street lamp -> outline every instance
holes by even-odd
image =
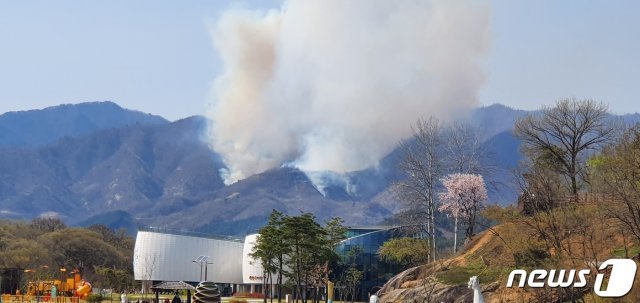
[[[206,262],[205,265],[205,273],[204,280],[207,281],[207,276],[208,266],[209,264],[213,264],[213,262]]]
[[[194,260],[191,261],[194,263],[199,263],[200,265],[200,281],[204,281],[202,280],[203,276],[203,265],[206,265],[204,275],[204,280],[207,280],[207,276],[208,264],[214,264],[210,262],[207,262],[209,258],[209,256],[204,255],[200,255]]]

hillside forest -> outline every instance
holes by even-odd
[[[425,302],[471,300],[466,284],[471,276],[478,276],[487,302],[610,302],[593,293],[594,279],[602,262],[611,258],[632,258],[637,261],[640,253],[640,125],[626,125],[608,113],[607,104],[590,100],[565,99],[517,119],[513,133],[521,142],[522,162],[513,172],[514,184],[521,192],[516,205],[502,207],[488,203],[482,192],[482,185],[472,187],[470,179],[457,184],[453,188],[446,183],[455,175],[485,176],[486,186],[491,186],[491,167],[477,166],[477,157],[483,152],[473,149],[473,140],[457,154],[461,170],[452,172],[444,169],[450,167],[435,149],[465,141],[443,137],[438,122],[433,119],[419,121],[413,137],[418,144],[407,145],[404,166],[409,175],[398,187],[409,203],[405,212],[408,222],[416,222],[429,235],[420,240],[404,238],[388,241],[380,250],[380,258],[401,264],[408,269],[390,280],[379,292],[382,302],[391,302],[411,298]],[[505,288],[508,275],[513,269],[590,269],[586,287]],[[438,218],[443,212],[456,221],[462,241],[461,249],[435,244],[451,238],[451,234],[443,233]],[[640,292],[635,286],[630,293],[615,302],[639,302]],[[449,149],[447,155],[456,155],[455,149]],[[444,208],[443,203],[458,203]]]
[[[114,231],[103,225],[92,225],[86,228],[68,227],[59,218],[37,218],[30,221],[0,221],[0,269],[18,269],[22,276],[20,287],[29,281],[47,281],[64,278],[72,272],[79,272],[84,280],[91,283],[97,289],[109,288],[116,291],[133,290],[135,286],[132,265],[133,251],[135,240],[124,230]],[[15,294],[15,289],[10,291]]]

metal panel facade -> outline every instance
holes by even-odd
[[[138,231],[134,252],[134,275],[136,280],[173,281],[200,281],[200,264],[192,262],[200,255],[209,256],[208,261],[214,263],[208,265],[208,271],[207,280],[220,283],[230,283],[239,284],[243,283],[242,274],[242,260],[244,243],[238,241],[172,234],[148,231]],[[204,277],[204,265],[202,269]]]

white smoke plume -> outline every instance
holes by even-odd
[[[286,1],[281,9],[266,12],[239,10],[226,11],[211,30],[215,47],[224,64],[224,73],[216,79],[212,94],[213,102],[207,113],[213,122],[210,127],[209,138],[212,148],[223,156],[228,168],[224,176],[229,183],[280,165],[293,165],[305,171],[332,171],[340,173],[362,169],[376,164],[379,159],[392,150],[400,139],[410,134],[410,126],[417,118],[432,115],[446,120],[478,105],[477,94],[483,82],[482,60],[490,42],[489,9],[485,3],[446,0],[416,1],[358,0]]]

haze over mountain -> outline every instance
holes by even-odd
[[[273,208],[295,215],[301,211],[313,212],[321,221],[337,215],[344,218],[347,224],[377,224],[400,209],[391,185],[402,176],[397,169],[400,153],[397,149],[384,157],[376,167],[349,173],[346,178],[328,179],[322,194],[302,171],[289,167],[275,168],[226,186],[218,173],[225,167],[219,156],[200,138],[206,129],[207,119],[197,116],[169,122],[159,117],[126,110],[110,102],[96,102],[0,115],[0,138],[15,138],[0,143],[0,218],[29,219],[38,216],[56,215],[71,224],[85,225],[99,223],[133,230],[135,224],[236,235],[252,232],[262,225]],[[490,192],[490,201],[504,204],[514,202],[518,194],[510,182],[510,171],[519,161],[518,142],[510,133],[514,119],[526,113],[500,105],[493,105],[476,109],[470,120],[484,133],[486,146],[499,168],[495,179],[506,185]],[[21,137],[20,127],[25,127],[25,138]],[[638,115],[626,117],[631,120],[639,121]]]
[[[95,131],[109,128],[122,127],[134,124],[163,125],[169,122],[161,117],[136,111],[126,110],[112,102],[92,102],[73,105],[67,104],[36,110],[9,112],[0,115],[0,147],[38,147],[52,142],[64,136],[78,136],[88,134]]]

